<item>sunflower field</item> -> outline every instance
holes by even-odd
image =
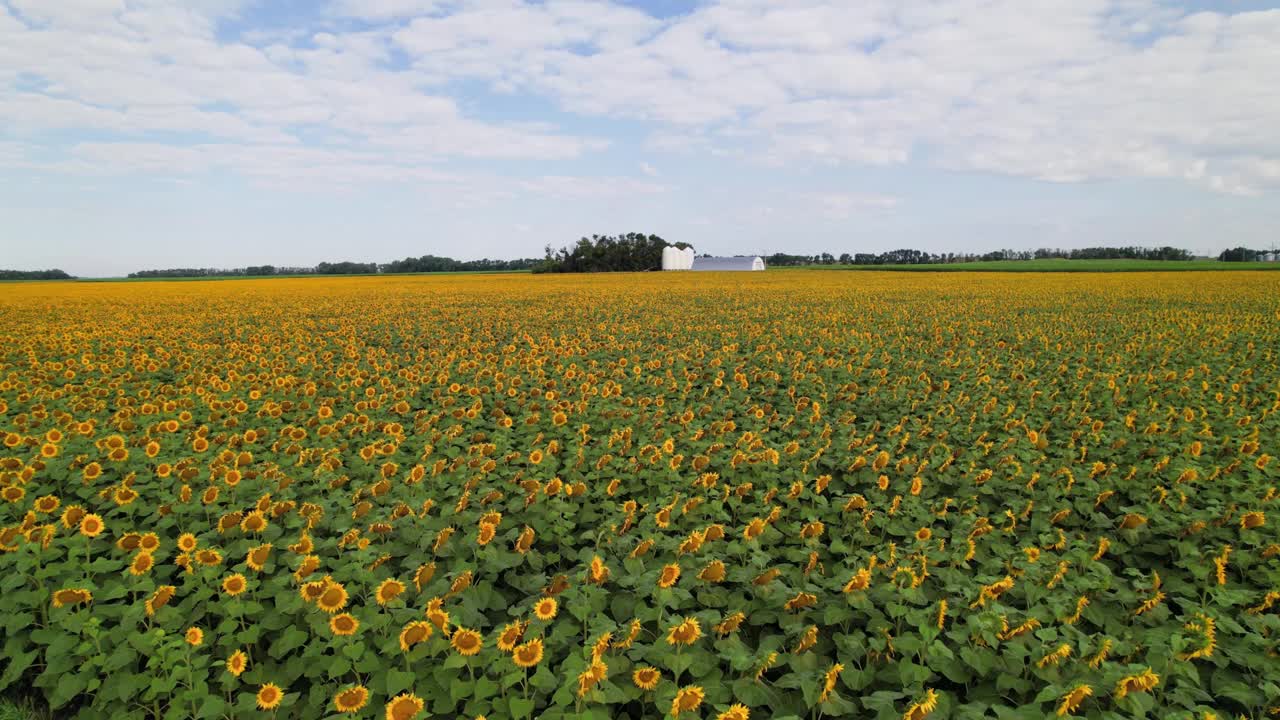
[[[797,272],[762,273],[274,279],[215,282],[17,284],[0,286],[0,692],[40,698],[59,717],[124,718],[761,718],[1268,718],[1280,713],[1280,450],[1280,273],[973,274]]]

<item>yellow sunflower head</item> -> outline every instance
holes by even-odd
[[[635,670],[632,675],[633,684],[638,688],[645,691],[651,691],[655,689],[661,680],[661,672],[656,668],[645,666]]]
[[[385,720],[411,720],[421,712],[424,706],[424,701],[415,695],[406,693],[395,697],[386,705]]]
[[[333,700],[335,709],[340,713],[356,713],[366,705],[369,697],[369,690],[361,685],[356,685],[340,691],[335,695]]]
[[[525,668],[530,668],[535,666],[543,659],[543,642],[539,637],[516,647],[512,656],[515,663],[518,667]]]
[[[330,620],[330,627],[335,636],[350,636],[355,634],[359,627],[359,620],[349,613],[342,613],[333,616]]]
[[[228,658],[225,664],[226,670],[232,675],[238,677],[242,674],[247,667],[248,661],[248,656],[241,650],[235,650]]]
[[[256,703],[258,708],[264,710],[272,710],[278,707],[283,700],[284,694],[281,688],[277,685],[273,683],[266,683],[260,687],[256,694]]]
[[[463,628],[458,628],[452,635],[450,639],[450,643],[455,650],[460,654],[464,656],[473,656],[479,653],[483,644],[483,638],[480,633],[474,630]]]
[[[534,614],[539,620],[546,621],[550,621],[556,617],[558,610],[558,604],[555,598],[546,597],[539,600],[534,607]]]

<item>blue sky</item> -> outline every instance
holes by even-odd
[[[84,276],[111,276],[151,267],[313,264],[323,260],[381,261],[429,253],[460,258],[533,256],[591,233],[653,232],[712,253],[873,252],[906,246],[947,253],[1101,245],[1174,245],[1209,254],[1239,244],[1269,248],[1280,225],[1280,9],[1259,1],[1173,3],[1156,0],[825,0],[678,2],[671,0],[330,0],[326,2],[223,0],[0,0],[0,267],[59,267]]]

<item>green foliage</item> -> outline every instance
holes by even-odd
[[[422,702],[424,718],[660,718],[687,702],[684,720],[749,708],[754,718],[1098,718],[1269,717],[1280,703],[1280,518],[1277,503],[1280,274],[1026,276],[761,272],[747,278],[654,273],[623,278],[506,276],[223,283],[12,286],[0,321],[0,471],[0,690],[33,694],[59,718],[333,718],[344,692],[362,691],[362,717],[384,717],[388,704]],[[689,308],[696,323],[657,324],[650,309],[663,302]],[[634,676],[648,667],[660,674],[648,690]]]
[[[645,235],[641,233],[629,233],[616,236],[594,235],[590,238],[583,237],[574,246],[554,251],[547,246],[545,260],[533,268],[535,273],[638,272],[662,269],[662,252],[669,244],[658,235]],[[682,249],[693,247],[687,243],[677,242],[669,245]]]

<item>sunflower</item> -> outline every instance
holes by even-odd
[[[236,573],[225,578],[222,583],[223,591],[230,596],[238,596],[246,590],[247,584],[246,578],[241,573]]]
[[[473,656],[479,653],[482,647],[483,641],[482,635],[478,631],[459,627],[452,635],[450,642],[453,648],[460,654],[464,656]]]
[[[146,552],[154,552],[159,549],[160,543],[158,536],[154,533],[147,533],[142,535],[139,541],[139,547]]]
[[[610,578],[610,570],[599,555],[593,557],[590,564],[589,575],[590,581],[596,584],[603,584]]]
[[[534,449],[529,455],[528,458],[530,463],[536,465],[541,463],[543,459],[543,454],[541,450]]]
[[[655,689],[661,680],[661,672],[657,669],[649,666],[645,666],[635,670],[632,675],[633,684],[638,688],[645,691],[651,691]]]
[[[745,619],[745,614],[740,611],[733,613],[727,617],[720,623],[714,627],[718,635],[725,636],[736,631]]]
[[[101,476],[103,472],[102,466],[97,462],[91,462],[82,469],[82,476],[86,481],[91,481]]]
[[[1124,677],[1116,685],[1112,694],[1115,698],[1125,698],[1129,693],[1148,692],[1159,685],[1159,675],[1148,668],[1141,673]]]
[[[793,612],[812,607],[817,604],[817,596],[811,593],[799,592],[784,604],[784,609],[789,612]]]
[[[248,656],[241,650],[235,650],[228,658],[225,664],[226,671],[237,678],[243,673],[247,666],[248,660]]]
[[[425,702],[414,694],[404,693],[394,698],[386,705],[385,714],[385,720],[410,720],[419,714],[423,709]]]
[[[384,606],[399,595],[405,591],[405,585],[401,582],[394,579],[385,579],[378,587],[376,591],[375,598],[378,604]]]
[[[329,624],[332,632],[337,636],[350,636],[355,634],[359,627],[359,620],[349,613],[342,613],[333,616],[330,620]]]
[[[198,563],[205,566],[216,566],[221,564],[223,560],[220,551],[211,549],[205,549],[196,551],[195,558]]]
[[[818,638],[818,629],[816,625],[810,625],[805,630],[796,646],[793,650],[793,654],[797,654],[808,650],[816,645]]]
[[[558,604],[556,598],[542,598],[534,605],[534,614],[539,620],[546,621],[550,621],[556,617],[558,610]]]
[[[138,498],[138,493],[127,486],[122,486],[115,489],[113,493],[113,499],[116,504],[122,506],[130,504]]]
[[[266,529],[268,522],[263,512],[256,510],[247,515],[240,523],[241,530],[248,533],[259,533]]]
[[[341,713],[356,713],[366,705],[369,695],[368,689],[361,685],[356,685],[337,692],[333,699],[335,709]]]
[[[670,712],[671,716],[677,716],[684,712],[692,712],[696,711],[703,701],[705,696],[703,689],[699,686],[694,685],[680,688],[672,701]]]
[[[77,505],[70,505],[64,509],[61,519],[64,528],[70,529],[78,525],[86,515],[85,510],[81,507]]]
[[[348,599],[348,594],[342,584],[335,581],[330,581],[324,588],[323,592],[317,597],[316,602],[317,606],[326,613],[334,614],[346,606]]]
[[[921,542],[928,542],[932,537],[932,530],[927,527],[920,527],[915,534],[915,538]]]
[[[309,603],[316,602],[326,589],[326,583],[321,581],[315,581],[303,584],[299,589],[299,593],[304,600]]]
[[[447,628],[450,621],[450,616],[448,612],[439,608],[432,608],[427,610],[426,617],[429,622],[447,635]]]
[[[672,587],[677,581],[681,573],[680,565],[674,564],[668,564],[663,567],[658,580],[658,587],[665,589]]]
[[[725,578],[726,574],[726,567],[722,560],[713,560],[699,572],[698,577],[699,579],[707,582],[716,583],[722,582]]]
[[[422,592],[424,586],[428,584],[434,577],[437,567],[435,562],[430,562],[422,565],[415,571],[413,580],[415,588],[418,592]]]
[[[305,555],[312,552],[314,545],[313,541],[310,536],[304,531],[297,542],[288,546],[290,551],[300,555]]]
[[[25,491],[22,487],[14,486],[9,486],[0,491],[0,495],[2,495],[3,499],[11,503],[17,503],[25,497]]]
[[[281,688],[277,685],[273,683],[266,683],[260,687],[256,694],[256,703],[258,708],[264,710],[272,710],[278,707],[283,699],[284,694]]]
[[[44,514],[49,514],[55,512],[61,504],[59,498],[53,495],[46,495],[36,499],[34,506],[37,512]]]
[[[175,586],[169,585],[164,585],[157,588],[149,598],[145,601],[144,605],[147,616],[153,616],[157,610],[166,605],[176,592]]]
[[[521,642],[526,628],[524,623],[520,621],[516,621],[505,626],[500,633],[496,642],[498,649],[504,652],[511,652]]]
[[[750,720],[750,712],[748,708],[741,704],[733,704],[725,711],[716,716],[716,720]]]
[[[147,552],[138,552],[134,557],[129,566],[129,571],[131,575],[138,576],[145,574],[150,571],[154,564],[154,559],[151,553]]]
[[[841,663],[836,663],[825,673],[823,689],[819,699],[819,703],[826,702],[830,695],[835,689],[839,674],[844,671],[844,667]]]
[[[842,590],[845,594],[865,590],[869,587],[871,578],[870,571],[866,568],[860,568],[845,585]]]
[[[253,570],[258,572],[262,571],[269,558],[270,553],[272,549],[272,544],[268,543],[251,548],[248,552],[245,561],[247,566]]]
[[[1088,697],[1092,695],[1092,687],[1086,684],[1077,685],[1077,686],[1061,697],[1061,702],[1056,711],[1056,715],[1060,717],[1068,715],[1074,712]]]
[[[493,539],[496,534],[496,526],[491,523],[481,523],[478,529],[477,540],[477,544],[481,546],[485,546]]]
[[[460,593],[472,585],[473,579],[473,574],[471,570],[467,570],[456,577],[451,584],[449,593],[446,596]]]
[[[79,524],[79,531],[83,536],[91,538],[96,537],[102,533],[105,528],[102,518],[98,514],[91,513],[83,516]]]
[[[936,709],[938,702],[937,692],[932,689],[927,689],[924,699],[911,704],[903,716],[903,720],[922,720],[930,714]]]
[[[306,555],[295,572],[293,574],[295,580],[301,581],[312,574],[319,569],[320,559],[317,555]]]
[[[515,550],[520,554],[525,554],[532,548],[535,538],[535,532],[530,526],[525,526],[522,530],[515,545]]]
[[[433,553],[439,553],[451,537],[455,530],[452,526],[447,526],[439,531],[437,534],[433,544]]]
[[[185,633],[185,641],[190,645],[194,647],[200,646],[204,640],[204,633],[199,627],[190,627]]]
[[[74,588],[66,588],[55,591],[52,595],[52,607],[59,608],[68,605],[88,603],[92,601],[92,594],[88,589]]]
[[[667,642],[672,645],[690,645],[701,637],[701,630],[698,622],[695,618],[689,617],[685,617],[681,622],[671,627],[667,636]]]
[[[513,654],[513,660],[518,667],[525,668],[530,668],[535,666],[543,659],[543,642],[539,637],[535,639],[516,647]]]
[[[407,652],[415,645],[429,639],[434,631],[432,624],[424,621],[414,621],[405,625],[399,636],[399,641],[402,651]]]

